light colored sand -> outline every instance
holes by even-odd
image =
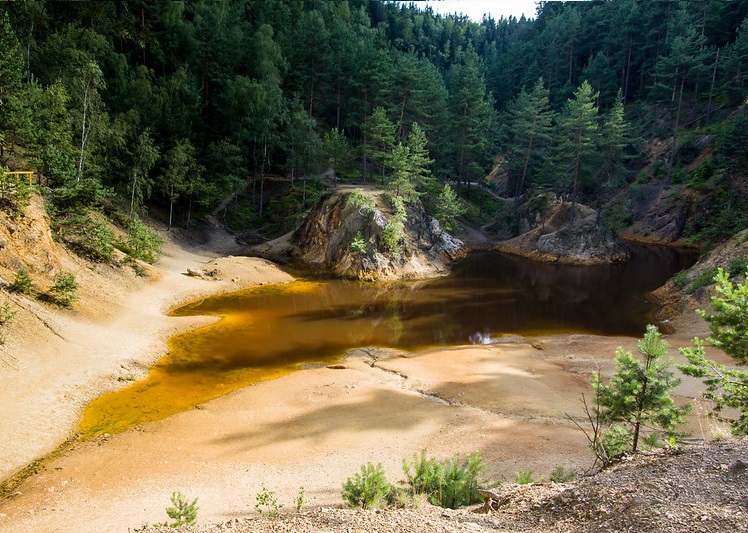
[[[580,395],[588,390],[588,374],[600,366],[608,372],[616,345],[635,349],[635,339],[564,335],[498,345],[445,348],[410,354],[373,349],[357,350],[335,368],[313,368],[236,391],[196,409],[119,434],[76,445],[18,487],[18,492],[0,505],[0,531],[122,531],[167,519],[164,511],[174,490],[199,499],[199,523],[217,522],[254,513],[255,496],[265,485],[289,509],[300,487],[304,486],[308,505],[340,505],[340,485],[365,462],[382,463],[392,481],[402,478],[401,461],[424,448],[438,458],[480,450],[488,465],[487,478],[497,481],[511,479],[516,471],[532,469],[539,480],[559,465],[581,472],[592,464],[584,436],[565,418],[566,413],[581,417]],[[256,283],[288,281],[289,277],[262,260],[226,256],[216,263],[225,281],[203,281],[184,276],[186,268],[208,263],[213,252],[195,253],[169,244],[158,281],[135,290],[103,319],[48,315],[58,336],[50,331],[4,347],[7,364],[0,369],[0,416],[3,421],[0,448],[4,476],[60,444],[75,428],[85,401],[118,385],[117,376],[139,374],[164,352],[167,336],[206,319],[166,317],[167,308],[186,299]]]

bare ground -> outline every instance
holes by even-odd
[[[344,521],[326,530],[325,517],[337,516],[342,482],[366,462],[382,463],[392,481],[401,477],[401,461],[425,447],[438,458],[480,450],[488,465],[487,478],[495,482],[510,480],[516,471],[532,469],[539,480],[560,465],[580,473],[592,464],[583,436],[564,415],[581,416],[579,396],[588,389],[588,374],[598,368],[608,373],[616,346],[634,349],[636,339],[562,335],[535,339],[517,338],[503,344],[435,349],[417,353],[402,353],[370,348],[354,351],[339,365],[309,369],[239,390],[183,413],[121,433],[74,445],[47,461],[0,505],[0,531],[120,531],[166,520],[164,511],[174,490],[198,499],[200,524],[223,523],[234,519],[249,524],[247,531],[385,531],[469,531],[474,520],[452,519],[463,515],[426,508],[409,519],[407,510],[384,513],[389,529],[374,514],[352,525]],[[151,272],[151,282],[117,272],[89,272],[86,265],[58,251],[83,282],[82,298],[71,311],[60,312],[31,299],[11,297],[19,312],[0,351],[1,477],[6,477],[56,447],[74,433],[84,405],[99,394],[123,385],[119,377],[141,376],[165,352],[167,337],[207,319],[166,317],[168,308],[190,299],[255,284],[285,282],[291,278],[264,260],[225,255],[236,251],[233,241],[217,229],[206,228],[204,239],[181,244],[169,236],[163,259]],[[292,521],[259,525],[254,512],[255,495],[265,488],[274,491],[287,510],[303,485],[312,526],[306,529]],[[219,282],[185,276],[187,268],[219,269]],[[671,339],[681,345],[703,325],[694,320]],[[494,517],[480,519],[475,528],[512,529],[509,523]],[[685,382],[681,392],[684,400],[697,392],[695,383]],[[694,416],[692,426],[706,435],[705,422]],[[545,529],[536,523],[527,528]]]

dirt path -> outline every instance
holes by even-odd
[[[164,511],[174,490],[199,500],[199,523],[220,522],[254,513],[255,495],[266,486],[288,510],[303,485],[308,506],[340,506],[340,485],[366,462],[382,463],[392,481],[402,478],[401,462],[424,447],[439,458],[480,450],[488,465],[487,478],[497,481],[511,479],[516,471],[533,469],[537,478],[546,477],[557,465],[580,472],[592,463],[583,437],[564,416],[580,416],[579,394],[588,390],[587,375],[598,367],[608,372],[616,345],[634,349],[635,339],[566,335],[535,339],[519,339],[503,344],[435,349],[414,354],[371,349],[357,350],[339,365],[309,369],[228,394],[192,410],[118,434],[75,445],[21,485],[13,496],[0,504],[0,531],[123,531],[167,519]],[[205,319],[165,317],[167,308],[187,299],[257,283],[287,281],[289,277],[263,260],[236,257],[210,258],[230,248],[230,242],[207,241],[195,251],[171,244],[161,262],[159,280],[123,296],[116,309],[104,313],[107,302],[101,301],[103,320],[72,315],[46,317],[52,329],[43,326],[3,348],[16,362],[1,369],[0,414],[4,421],[0,447],[5,475],[52,449],[73,432],[86,401],[121,384],[117,377],[137,377],[165,351],[167,336]],[[183,275],[187,267],[202,266],[220,269],[222,281],[205,281]]]

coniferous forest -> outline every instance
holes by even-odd
[[[12,170],[37,170],[54,222],[80,224],[81,214],[111,206],[132,218],[156,211],[172,224],[185,225],[202,213],[216,211],[232,229],[261,228],[267,236],[289,231],[326,186],[320,174],[330,167],[340,179],[379,182],[407,198],[413,192],[433,211],[444,183],[450,183],[469,204],[465,220],[476,225],[500,221],[513,232],[516,214],[483,190],[518,199],[542,189],[604,210],[607,221],[618,229],[630,224],[647,185],[655,181],[689,196],[692,208],[702,215],[686,224],[682,236],[701,243],[720,241],[748,224],[748,195],[744,194],[748,146],[748,3],[738,0],[540,2],[535,19],[484,19],[481,23],[388,2],[369,0],[102,1],[92,2],[21,1],[0,3],[0,164]],[[706,141],[711,156],[694,169],[693,163]]]

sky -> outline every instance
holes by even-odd
[[[472,20],[478,22],[482,20],[484,14],[489,13],[493,18],[497,20],[502,17],[506,18],[513,16],[520,18],[523,13],[526,18],[534,18],[536,11],[536,0],[421,0],[413,2],[423,9],[427,5],[431,7],[435,13],[445,14],[458,13],[466,15]]]

